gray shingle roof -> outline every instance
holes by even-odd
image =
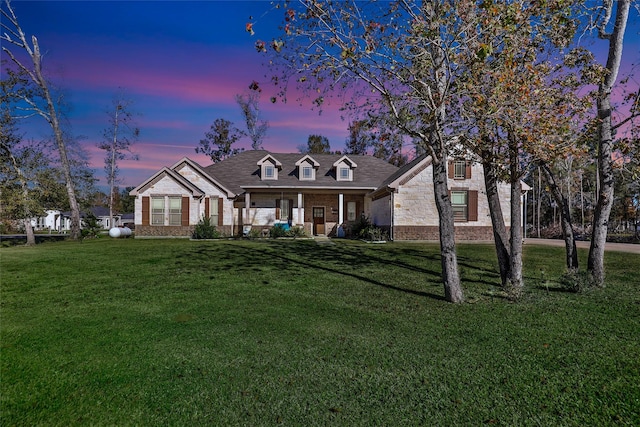
[[[299,189],[310,188],[337,189],[364,189],[373,190],[379,187],[387,178],[399,169],[395,166],[390,164],[385,161],[371,156],[353,155],[348,155],[357,165],[353,173],[353,181],[336,181],[334,163],[345,155],[341,154],[311,154],[310,156],[319,163],[315,181],[303,181],[298,178],[298,169],[294,164],[306,155],[299,153],[274,153],[263,150],[245,151],[223,161],[203,168],[204,171],[236,194],[242,194],[246,189],[265,188],[295,188]],[[256,163],[267,155],[270,155],[282,163],[282,168],[278,173],[278,180],[261,180],[260,173],[260,168]]]

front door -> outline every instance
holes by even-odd
[[[325,235],[325,211],[324,207],[313,207],[313,235]]]

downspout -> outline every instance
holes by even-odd
[[[389,233],[391,242],[392,241],[394,241],[394,193],[392,190],[390,193],[390,231]]]

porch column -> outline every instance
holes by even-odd
[[[344,223],[344,211],[343,207],[344,203],[344,197],[343,193],[339,193],[338,200],[339,205],[338,209],[339,215],[338,224],[340,225]]]
[[[245,217],[243,223],[245,225],[251,225],[250,210],[251,203],[250,198],[250,194],[249,192],[245,192]]]
[[[304,225],[303,210],[303,196],[301,192],[298,193],[297,202],[297,225]]]

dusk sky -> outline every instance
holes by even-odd
[[[134,105],[133,110],[141,114],[137,121],[142,133],[133,148],[140,160],[120,163],[122,186],[137,185],[164,166],[169,166],[186,156],[204,165],[210,164],[208,157],[194,151],[215,119],[224,118],[244,129],[244,123],[234,96],[246,91],[254,79],[264,88],[260,104],[262,117],[271,124],[264,143],[264,149],[276,152],[297,152],[297,146],[305,144],[310,133],[328,137],[332,150],[343,150],[348,133],[348,121],[342,119],[336,101],[325,107],[321,115],[306,102],[302,107],[293,95],[287,104],[269,102],[275,90],[269,83],[270,70],[263,64],[267,57],[257,53],[253,45],[257,39],[270,40],[282,15],[280,11],[272,11],[270,1],[13,1],[12,5],[24,31],[29,35],[36,35],[45,54],[44,66],[48,75],[64,90],[71,110],[68,115],[73,135],[87,137],[81,142],[102,185],[104,183],[103,152],[96,147],[108,122],[107,110],[119,87],[125,88]],[[640,60],[640,22],[637,11],[632,11],[625,43],[623,73],[636,68]],[[34,124],[24,130],[28,138],[43,139],[51,133],[46,127]],[[252,37],[244,28],[251,16],[258,34]],[[250,148],[250,139],[244,138],[237,146]],[[638,87],[639,76],[631,82]]]

